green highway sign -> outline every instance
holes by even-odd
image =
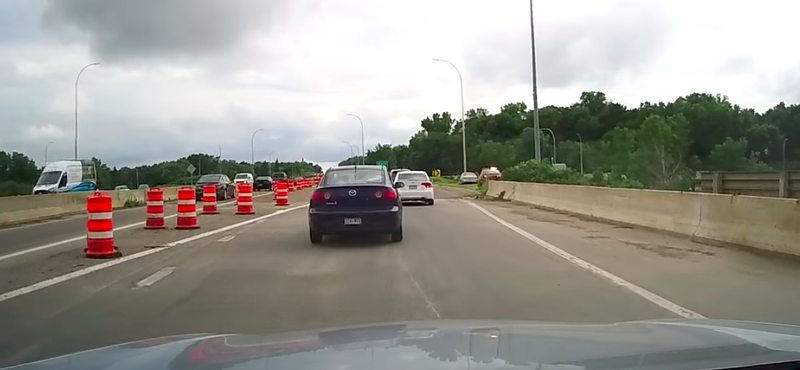
[[[376,164],[377,165],[381,166],[389,168],[388,167],[388,161],[377,161]]]

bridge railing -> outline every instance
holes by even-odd
[[[697,173],[693,181],[695,191],[707,193],[742,195],[789,198],[800,198],[800,171],[771,171],[749,172],[716,172],[702,171]]]

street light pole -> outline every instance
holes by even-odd
[[[47,143],[45,147],[44,158],[44,167],[47,165],[48,161],[48,150],[49,144],[50,144],[54,143],[51,141]]]
[[[461,105],[461,120],[462,125],[461,129],[462,133],[462,141],[463,163],[463,172],[467,172],[467,156],[466,147],[465,124],[465,115],[464,100],[463,83],[463,79],[461,74],[458,68],[452,63],[446,60],[434,58],[433,61],[441,62],[446,63],[453,67],[457,73],[459,78],[460,87]]]
[[[786,170],[786,155],[785,151],[786,147],[786,143],[788,140],[788,138],[784,138],[782,145],[782,154],[783,166],[783,170]]]
[[[549,128],[542,128],[542,131],[548,131],[552,137],[553,139],[553,164],[557,163],[556,162],[556,139],[553,131]]]
[[[364,152],[365,154],[364,147],[364,127],[362,119],[357,115],[348,113],[347,116],[351,116],[356,118],[359,120],[361,127],[361,143],[362,161],[362,165],[366,164],[365,163]]]
[[[254,138],[257,133],[261,131],[263,131],[266,129],[259,129],[255,131],[254,131],[251,137],[251,165],[253,173],[255,174],[254,159]]]
[[[539,120],[538,103],[537,78],[535,44],[534,27],[534,23],[533,0],[530,1],[531,50],[532,60],[531,66],[532,68],[532,85],[533,107],[533,111],[535,151],[535,158],[537,161],[541,161],[540,131]]]
[[[343,143],[347,144],[351,154],[351,158],[355,156],[353,150],[353,145],[347,141],[343,141]]]
[[[580,171],[582,175],[584,173],[583,164],[582,144],[582,138],[580,134],[577,134],[577,135],[579,139],[579,149],[580,167]]]
[[[99,65],[99,62],[95,62],[87,65],[82,68],[79,72],[76,78],[75,87],[75,117],[74,140],[74,160],[78,160],[78,85],[80,77],[84,70],[92,66]]]

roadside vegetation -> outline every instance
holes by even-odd
[[[493,164],[503,171],[505,180],[532,181],[621,187],[689,190],[695,172],[700,170],[749,171],[780,169],[800,170],[800,104],[787,105],[782,102],[762,113],[731,103],[726,96],[696,93],[680,97],[671,102],[643,102],[637,107],[628,107],[610,100],[601,92],[583,92],[576,103],[565,107],[549,106],[540,109],[540,126],[554,131],[555,140],[544,130],[541,134],[541,152],[544,163],[534,162],[534,132],[531,112],[524,103],[508,103],[493,115],[485,108],[470,109],[466,114],[468,170],[476,172]],[[435,113],[421,121],[421,129],[402,145],[379,144],[367,153],[365,161],[373,164],[380,160],[389,161],[389,168],[411,168],[429,171],[440,169],[443,175],[458,175],[462,170],[461,132],[462,122],[453,119],[449,112]],[[188,184],[200,174],[220,172],[232,177],[236,172],[251,172],[249,163],[224,160],[205,154],[193,154],[176,160],[135,167],[110,168],[95,157],[99,188],[107,190],[122,184],[135,190],[137,169],[140,183],[152,186],[167,184]],[[0,152],[0,195],[28,194],[41,169],[25,154]],[[272,170],[302,175],[319,171],[319,166],[305,162],[276,162],[272,163]],[[256,162],[256,175],[268,174],[268,163]],[[557,170],[550,164],[553,158],[567,166],[569,170]],[[194,176],[189,177],[186,168],[190,163],[198,168]],[[352,157],[340,162],[345,165],[360,162],[360,157]]]
[[[466,113],[468,170],[478,172],[482,168],[494,165],[501,169],[506,180],[529,181],[622,187],[688,190],[695,172],[700,170],[745,171],[780,169],[800,169],[800,105],[778,104],[762,113],[733,104],[725,96],[696,93],[681,97],[671,102],[643,102],[637,107],[628,107],[610,100],[601,92],[583,92],[576,103],[563,107],[549,106],[539,109],[540,127],[552,130],[555,135],[555,154],[552,137],[544,130],[541,134],[541,154],[545,163],[565,163],[569,170],[557,170],[551,165],[534,162],[534,132],[531,112],[524,103],[508,103],[493,115],[483,108],[471,109]],[[433,114],[421,121],[421,129],[404,145],[379,145],[367,152],[366,163],[374,163],[379,160],[388,160],[390,168],[411,168],[429,171],[439,168],[444,175],[458,175],[462,169],[461,132],[462,122],[453,119],[449,112]],[[353,163],[359,158],[353,157],[341,163]]]

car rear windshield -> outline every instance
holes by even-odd
[[[429,179],[427,175],[428,174],[422,173],[402,172],[397,175],[397,180],[400,181],[428,181]]]
[[[255,180],[262,181],[267,181],[271,180],[271,178],[267,176],[258,176],[260,177],[256,177]]]
[[[235,179],[245,179],[249,178],[249,175],[247,174],[237,174],[235,177]]]
[[[197,182],[200,183],[212,183],[219,182],[221,178],[221,175],[205,175],[201,177],[200,177]]]
[[[383,169],[373,168],[350,168],[344,169],[330,170],[324,177],[323,185],[329,186],[344,185],[380,185],[385,184],[385,172]]]
[[[280,172],[275,172],[277,173],[273,173],[272,178],[275,179],[284,179],[287,177],[286,173]]]

